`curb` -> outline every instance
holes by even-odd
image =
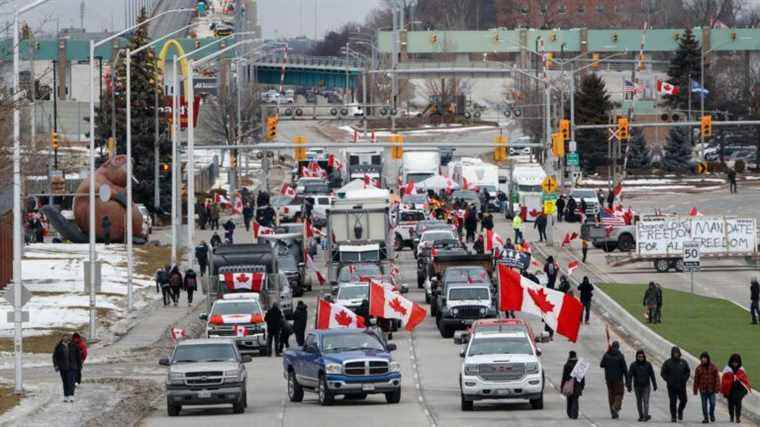
[[[652,330],[631,314],[601,289],[595,286],[594,291],[594,300],[596,304],[592,304],[592,310],[620,332],[632,343],[637,344],[646,351],[648,356],[654,356],[658,359],[663,361],[670,358],[670,350],[675,344],[669,341]],[[756,423],[760,423],[760,396],[754,388],[743,400],[742,405],[744,418],[750,419]],[[682,356],[690,365],[691,373],[689,381],[693,383],[693,373],[695,368],[700,362],[697,357],[681,348]],[[582,271],[585,275],[595,279],[596,283],[605,282],[595,273],[589,271],[583,266]],[[544,261],[546,258],[545,249],[535,245],[536,250]],[[561,268],[559,270],[565,272],[567,279],[577,287],[578,281]]]

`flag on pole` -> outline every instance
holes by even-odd
[[[572,275],[577,268],[579,267],[579,263],[577,260],[573,260],[568,263],[567,272],[568,270],[568,275]]]
[[[372,280],[370,283],[369,302],[370,306],[370,316],[380,317],[386,319],[397,319],[401,320],[402,325],[407,331],[411,331],[424,320],[427,314],[426,310],[421,306],[393,292],[376,281]]]
[[[657,80],[657,90],[659,94],[664,95],[668,95],[672,96],[674,95],[678,95],[680,91],[680,88],[662,80]]]
[[[330,302],[320,299],[317,307],[316,326],[317,330],[344,328],[365,328],[365,319],[340,304]]]
[[[709,90],[703,87],[696,81],[692,79],[691,82],[691,91],[694,93],[698,93],[702,96],[705,96],[709,94]]]

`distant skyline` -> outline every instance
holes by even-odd
[[[368,14],[381,4],[380,0],[287,0],[288,7],[283,7],[284,0],[258,0],[258,15],[264,38],[305,36],[313,39],[315,35],[315,23],[317,27],[317,38],[323,37],[326,32],[336,29],[348,22],[363,22]],[[318,9],[315,15],[315,5]]]

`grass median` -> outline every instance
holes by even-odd
[[[18,396],[13,392],[13,387],[4,386],[0,386],[0,416],[6,412],[14,407],[18,404],[19,400]]]
[[[745,368],[754,387],[760,386],[760,346],[757,341],[760,334],[760,326],[750,324],[750,316],[748,311],[727,300],[694,295],[690,293],[663,288],[663,303],[662,324],[647,324],[646,310],[643,304],[643,298],[646,288],[645,284],[599,284],[600,288],[622,306],[637,319],[666,339],[698,357],[703,350],[709,352],[714,363],[722,370],[731,354],[735,352],[741,354]]]

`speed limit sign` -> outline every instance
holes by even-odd
[[[700,265],[700,246],[698,241],[686,241],[683,245],[683,263],[685,271],[693,272],[695,271],[699,271]]]

